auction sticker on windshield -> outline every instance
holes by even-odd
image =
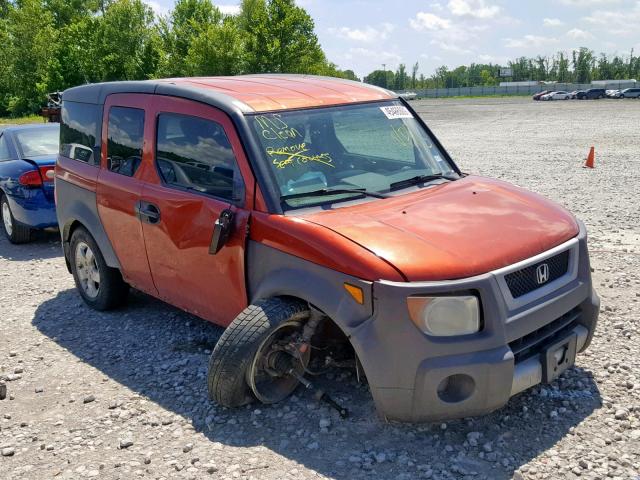
[[[380,108],[388,119],[396,119],[409,118],[413,118],[412,114],[409,111],[406,107],[402,106],[384,106]]]

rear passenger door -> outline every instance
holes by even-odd
[[[253,201],[253,179],[234,127],[226,115],[215,108],[187,100],[158,96],[154,102],[153,125],[155,132],[148,138],[153,140],[154,170],[145,183],[140,204],[142,224],[148,258],[154,283],[161,298],[188,311],[221,325],[228,325],[247,304],[245,284],[245,243],[250,206]],[[211,251],[215,223],[224,212],[230,212],[233,216],[231,235],[218,253]]]
[[[150,115],[147,109],[152,95],[122,94],[110,95],[105,102],[102,135],[102,155],[97,190],[98,213],[120,263],[122,273],[126,281],[135,287],[150,294],[157,295],[151,276],[146,254],[142,226],[136,211],[142,192],[143,183],[140,177],[144,174],[143,162],[151,164],[151,145],[145,142],[145,122]]]

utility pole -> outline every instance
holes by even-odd
[[[383,73],[384,83],[383,88],[387,88],[387,84],[386,69],[386,64],[384,63],[382,64],[383,68]]]

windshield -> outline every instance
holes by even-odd
[[[434,175],[455,176],[456,172],[409,110],[399,101],[373,103],[253,115],[249,120],[259,141],[264,160],[268,163],[278,186],[284,208],[295,208],[350,199],[362,194],[355,192],[344,192],[345,189],[363,189],[368,192],[384,193],[436,178],[426,178]],[[307,196],[299,196],[305,192],[316,192]],[[344,190],[334,194],[331,190]]]
[[[32,128],[20,130],[15,132],[15,137],[23,156],[28,157],[48,155],[54,155],[58,153],[59,147],[59,128],[45,127],[47,128]]]

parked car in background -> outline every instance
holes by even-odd
[[[617,94],[621,91],[617,89],[606,89],[605,92],[606,97],[611,98],[617,98]]]
[[[615,92],[616,93],[612,95],[612,98],[640,98],[640,88],[626,88],[628,89],[619,90]]]
[[[536,101],[538,101],[542,98],[541,97],[552,92],[549,90],[544,90],[542,91],[537,93],[533,95],[532,99]]]
[[[512,396],[539,383],[550,383],[575,362],[576,354],[588,348],[596,326],[600,302],[592,287],[585,226],[564,208],[536,194],[498,180],[462,173],[439,141],[407,101],[392,92],[356,82],[304,75],[249,75],[238,77],[190,78],[83,85],[63,92],[61,150],[56,167],[57,210],[65,259],[80,296],[90,306],[101,311],[124,304],[129,285],[226,328],[209,357],[208,395],[221,406],[238,407],[255,400],[270,404],[283,400],[301,384],[313,389],[312,379],[305,378],[338,363],[364,372],[380,416],[386,420],[429,421],[478,415],[500,408]],[[69,158],[69,145],[81,144],[96,154],[86,160]]]
[[[561,100],[569,100],[571,97],[570,93],[565,91],[555,91],[544,95],[540,99],[544,101]]]
[[[34,229],[40,229],[57,226],[54,198],[54,171],[56,158],[59,148],[59,124],[49,124],[14,126],[6,128],[0,132],[0,214],[2,218],[2,230],[11,243],[24,243],[30,240]]]
[[[573,90],[575,91],[570,92],[570,98],[572,99],[576,99],[577,94],[578,92],[578,90]]]
[[[580,100],[595,99],[600,99],[605,98],[606,94],[605,89],[598,88],[595,88],[582,91],[577,91],[576,98]]]

